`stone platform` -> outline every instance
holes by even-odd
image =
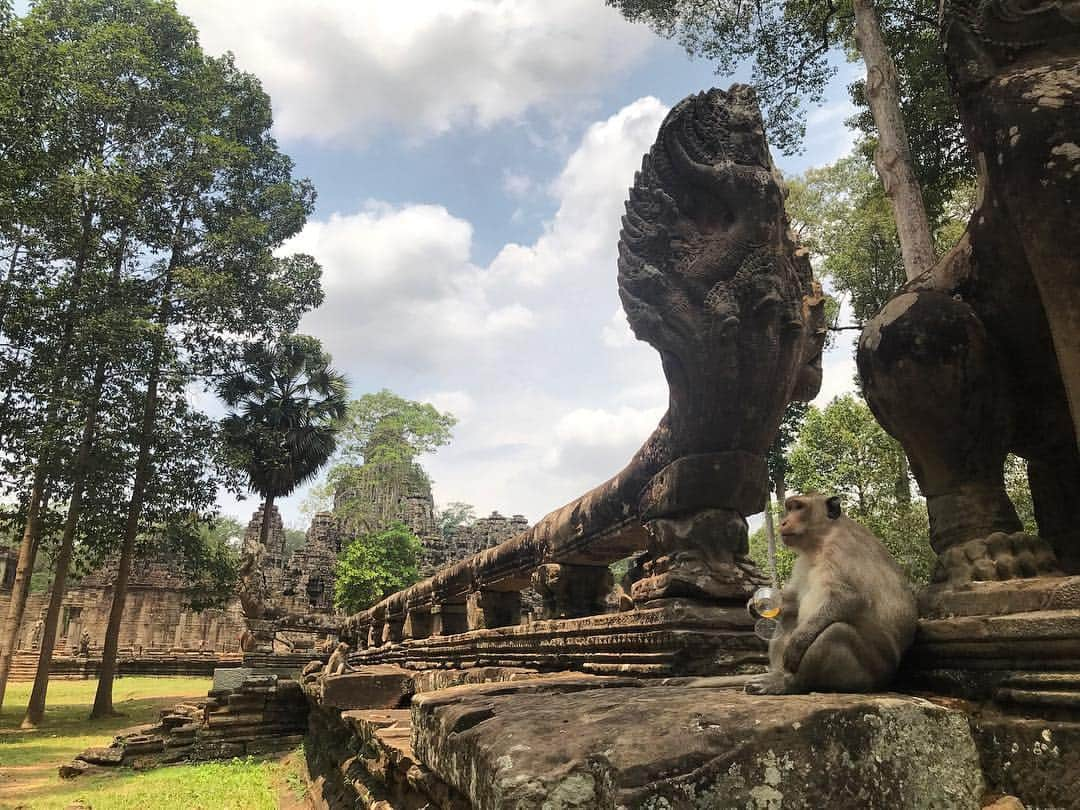
[[[902,682],[906,687],[978,700],[988,700],[1035,715],[1080,721],[1080,576],[989,582],[979,582],[945,588],[928,588],[920,597],[920,620],[915,644],[905,660]]]
[[[719,810],[726,808],[979,808],[985,785],[977,747],[965,711],[902,694],[765,697],[745,695],[740,678],[675,678],[663,680],[569,674],[514,673],[514,680],[415,691],[410,708],[340,708],[320,703],[314,677],[303,684],[312,704],[306,746],[316,794],[330,807],[427,807],[445,810],[512,808],[624,808]],[[369,676],[382,681],[390,674],[385,668]],[[359,681],[368,676],[363,670],[344,677]],[[430,673],[417,673],[415,687]]]

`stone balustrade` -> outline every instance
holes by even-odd
[[[768,489],[765,456],[788,402],[812,398],[820,387],[824,304],[806,255],[791,239],[783,206],[784,191],[765,144],[760,113],[750,88],[737,86],[689,97],[670,111],[630,190],[619,245],[619,292],[632,330],[658,350],[669,386],[669,409],[657,428],[622,472],[512,538],[445,568],[346,620],[341,635],[355,646],[358,661],[403,663],[418,668],[483,664],[577,667],[599,671],[737,671],[761,660],[762,642],[754,636],[743,604],[763,578],[747,557],[747,516],[763,510]],[[613,582],[608,565],[633,554],[638,563],[625,613],[604,614]],[[522,590],[537,590],[543,605],[541,617],[522,624]]]

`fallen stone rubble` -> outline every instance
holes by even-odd
[[[158,724],[134,729],[118,736],[109,746],[89,748],[59,770],[61,778],[72,778],[88,772],[109,770],[124,766],[141,769],[188,761],[201,761],[271,753],[294,748],[302,742],[307,722],[307,705],[298,681],[273,674],[261,674],[248,667],[215,671],[215,682],[206,699],[184,702],[162,712]]]

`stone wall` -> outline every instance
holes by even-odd
[[[176,572],[180,569],[178,562],[168,555],[156,555],[135,560],[119,639],[120,657],[159,656],[170,651],[233,653],[239,650],[238,638],[244,627],[238,600],[232,600],[224,609],[212,609],[196,612],[185,607],[185,582]],[[112,587],[115,570],[110,564],[87,575],[68,589],[62,608],[55,651],[61,655],[77,652],[81,634],[85,631],[90,635],[89,656],[100,655],[113,597]],[[28,651],[36,647],[35,626],[45,618],[49,596],[48,592],[32,594],[29,598],[17,649]],[[4,589],[0,594],[0,611],[6,615],[11,589]]]
[[[470,524],[457,527],[446,537],[437,536],[425,542],[420,567],[421,577],[429,577],[438,569],[463,559],[523,532],[529,528],[528,521],[521,515],[514,515],[510,518],[502,516],[497,510],[488,517],[479,519]]]

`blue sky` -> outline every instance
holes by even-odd
[[[303,232],[285,248],[310,252],[323,264],[326,304],[305,318],[300,329],[321,338],[358,395],[383,388],[451,410],[459,419],[453,444],[422,460],[432,476],[436,502],[466,501],[482,515],[494,509],[536,520],[619,470],[655,425],[666,404],[666,387],[655,351],[632,338],[618,305],[615,260],[619,221],[627,188],[668,107],[689,93],[747,78],[714,76],[713,69],[595,0],[178,0],[178,8],[194,20],[207,52],[233,51],[240,67],[258,75],[273,100],[278,141],[319,191],[317,211]],[[822,107],[812,111],[804,155],[773,157],[787,175],[832,161],[848,150],[852,137],[842,124],[851,111],[845,87],[857,71],[839,61],[840,73]],[[854,365],[846,342],[828,356],[822,400],[850,387]],[[304,527],[303,491],[281,503],[287,524]],[[246,521],[257,504],[222,496],[222,509]]]

